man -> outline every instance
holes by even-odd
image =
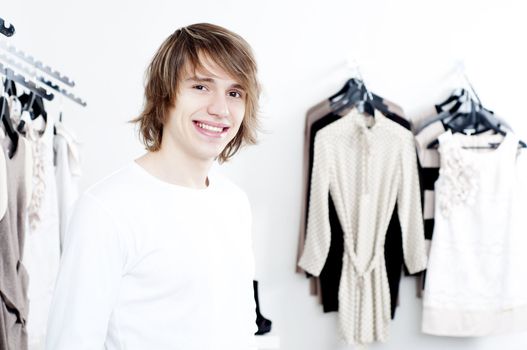
[[[250,207],[246,195],[226,179],[208,173],[214,161],[225,162],[242,146],[255,143],[259,86],[256,76],[256,64],[249,45],[239,36],[221,27],[209,24],[197,24],[179,29],[164,42],[155,55],[147,71],[144,110],[136,120],[148,153],[88,189],[79,202],[70,224],[50,316],[46,349],[53,350],[92,349],[163,350],[254,349],[255,315],[252,282],[254,271],[250,232]]]

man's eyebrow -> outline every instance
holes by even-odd
[[[232,85],[232,88],[234,88],[245,91],[245,88],[241,85],[237,83],[236,83]]]
[[[186,81],[191,81],[199,83],[207,82],[210,83],[215,83],[215,79],[210,77],[203,77],[193,76],[188,78],[187,77]],[[245,91],[245,89],[242,85],[238,83],[235,83],[231,85],[231,88],[239,89],[240,90]]]
[[[194,76],[189,78],[185,80],[189,81],[200,82],[206,82],[213,83],[216,81],[212,78],[208,77],[200,77]]]

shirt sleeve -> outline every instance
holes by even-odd
[[[330,172],[328,158],[329,150],[326,148],[330,146],[321,138],[320,133],[315,137],[314,150],[314,155],[308,214],[307,230],[304,250],[298,265],[307,272],[315,276],[319,276],[327,258],[331,241],[331,233],[328,202],[330,179],[329,174]]]
[[[46,349],[53,350],[90,349],[103,349],[106,337],[109,320],[118,295],[119,288],[125,264],[125,250],[115,221],[97,198],[89,194],[85,194],[79,199],[68,228],[58,277],[49,317]]]
[[[398,207],[398,214],[402,230],[403,250],[405,263],[410,273],[415,273],[424,270],[427,263],[427,256],[425,246],[423,221],[421,207],[419,179],[417,167],[417,161],[413,142],[413,138],[410,134],[405,140],[401,151],[400,172],[400,179],[397,198]]]

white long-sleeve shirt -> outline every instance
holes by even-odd
[[[68,230],[49,322],[47,345],[48,350],[94,349],[119,350],[152,349],[161,350],[254,349],[255,307],[252,286],[254,267],[251,240],[251,221],[250,206],[246,195],[236,186],[220,176],[209,176],[209,186],[205,189],[193,189],[169,184],[154,177],[136,163],[132,163],[90,188],[79,200]]]

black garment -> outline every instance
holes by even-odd
[[[331,231],[331,242],[327,259],[319,277],[320,281],[321,292],[323,308],[324,312],[338,311],[338,293],[342,268],[342,259],[344,252],[344,242],[343,233],[331,196],[329,196],[329,216]],[[396,205],[386,233],[384,251],[386,268],[390,290],[391,308],[391,317],[394,318],[397,305],[399,286],[403,262],[402,234],[397,211]],[[314,140],[317,132],[324,127],[341,118],[342,116],[330,113],[312,124],[309,142],[309,171],[308,176],[307,203],[309,202],[311,179],[311,170],[313,165],[314,149]],[[410,123],[406,120],[395,115],[386,116],[410,131]],[[308,211],[306,211],[306,228]]]
[[[439,176],[439,166],[427,167],[422,167],[421,161],[419,157],[417,157],[418,161],[418,169],[421,191],[421,197],[422,209],[423,215],[425,212],[425,207],[430,205],[430,203],[425,203],[425,192],[435,192],[435,183]],[[431,241],[433,236],[435,220],[433,216],[432,218],[424,218],[424,232],[426,240]],[[419,284],[421,289],[424,289],[425,285],[426,275],[426,270],[418,273],[421,276]],[[442,110],[440,106],[435,106],[436,112],[439,114]],[[442,122],[444,130],[448,130],[447,129],[446,125]]]
[[[255,335],[262,335],[271,332],[272,326],[272,321],[268,319],[267,319],[261,314],[260,307],[258,289],[258,281],[254,280],[253,281],[253,285],[254,297],[256,305],[256,324],[258,329]]]
[[[418,161],[418,168],[420,176],[422,196],[422,204],[424,207],[424,191],[434,191],[434,186],[439,176],[440,167],[432,167],[422,168]],[[434,227],[434,218],[424,219],[424,227],[425,239],[430,240],[432,239]]]

